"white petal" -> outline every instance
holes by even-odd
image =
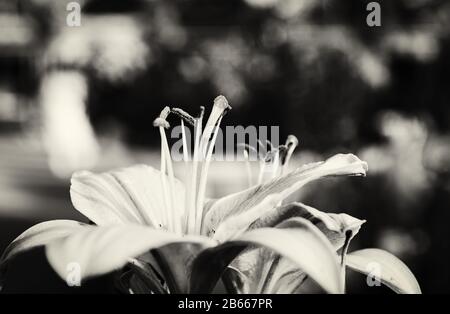
[[[209,290],[198,286],[200,279],[211,279],[214,273],[223,273],[221,267],[226,267],[229,262],[239,254],[239,247],[243,248],[249,245],[254,245],[272,250],[274,252],[288,259],[294,263],[313,279],[329,293],[342,293],[339,263],[333,247],[321,232],[310,222],[302,218],[294,218],[285,222],[277,228],[265,228],[257,229],[247,232],[233,240],[222,244],[210,250],[205,251],[198,256],[195,262],[192,277],[196,279],[192,283],[194,288],[193,292],[200,292]]]
[[[241,238],[271,249],[285,258],[287,258],[301,269],[329,293],[344,293],[340,290],[341,282],[339,266],[334,249],[322,233],[310,222],[302,218],[294,218],[290,221],[287,221],[287,227],[295,222],[296,224],[288,229],[292,234],[281,232],[277,235],[273,233],[269,236],[265,236],[262,241],[262,236],[258,234],[264,229],[256,229],[245,234]],[[278,229],[271,229],[276,232],[285,230]],[[300,230],[298,226],[304,226]]]
[[[301,269],[295,264],[285,258],[281,258],[266,249],[256,248],[252,248],[240,255],[230,265],[245,274],[247,281],[243,287],[253,293],[283,293],[295,291],[302,282],[300,279],[305,275]],[[267,227],[275,227],[279,224],[295,217],[301,217],[313,223],[327,238],[336,250],[340,249],[344,244],[347,236],[347,231],[352,231],[350,239],[356,235],[364,221],[345,214],[340,214],[326,213],[301,203],[295,203],[272,209],[267,212],[249,226],[249,230]],[[270,272],[265,274],[261,273],[262,264],[270,266]],[[248,214],[244,213],[233,217],[233,220],[244,220]],[[219,230],[223,227],[227,223],[221,223]],[[223,278],[226,280],[231,280],[231,278]],[[264,285],[257,283],[264,282]]]
[[[15,239],[4,251],[1,259],[2,263],[23,251],[31,249],[35,247],[44,245],[54,240],[55,239],[69,235],[86,225],[77,221],[67,220],[54,220],[37,224],[28,229]]]
[[[3,275],[9,260],[18,254],[22,252],[36,247],[45,245],[59,238],[67,236],[82,229],[86,225],[77,221],[67,220],[54,220],[37,224],[28,229],[15,239],[5,250],[0,260],[0,289]]]
[[[129,223],[145,224],[155,226],[163,221],[162,214],[166,209],[166,205],[163,197],[161,172],[151,167],[144,165],[137,165],[132,167],[124,168],[104,173],[96,174],[86,171],[75,173],[72,178],[70,191],[73,204],[75,208],[92,221],[98,225]],[[184,185],[179,181],[175,179],[175,208],[183,211],[184,201]]]
[[[350,154],[339,154],[330,158],[323,162],[316,163],[302,167],[286,175],[271,181],[225,197],[213,202],[209,202],[206,206],[202,229],[203,234],[209,234],[218,228],[219,224],[228,217],[248,210],[262,202],[268,196],[274,194],[279,194],[281,199],[285,199],[306,184],[312,181],[323,177],[332,176],[348,176],[365,175],[368,169],[367,164],[354,155]]]
[[[218,230],[222,229],[232,220],[240,221],[241,226],[245,222],[249,225],[249,229],[253,229],[265,227],[273,227],[285,221],[294,217],[301,217],[310,221],[323,232],[336,249],[336,250],[342,247],[345,241],[347,231],[352,231],[350,240],[358,233],[365,220],[361,220],[344,213],[335,214],[323,212],[305,204],[296,202],[279,207],[270,208],[266,211],[260,211],[258,219],[254,219],[249,214],[253,213],[254,209],[248,211],[238,215],[230,217],[221,223]],[[253,219],[250,224],[250,219]]]
[[[94,226],[90,226],[68,236],[52,242],[46,247],[46,252],[49,262],[57,273],[64,279],[68,274],[68,265],[76,265],[80,268],[82,278],[87,278],[91,276],[104,274],[124,266],[128,262],[130,258],[138,256],[152,249],[173,243],[198,243],[207,247],[215,245],[215,242],[204,237],[194,236],[181,237],[172,233],[143,226],[135,225],[114,225],[100,227]]]

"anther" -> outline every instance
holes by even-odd
[[[156,127],[162,127],[166,129],[170,128],[170,124],[164,119],[159,117],[157,118],[153,121],[153,126]]]
[[[193,117],[185,111],[179,108],[172,108],[171,111],[173,113],[179,117],[186,122],[193,126],[195,125],[195,118]]]
[[[153,126],[156,127],[162,127],[166,129],[170,127],[170,125],[166,120],[171,111],[170,107],[166,106],[161,112],[158,118],[156,118],[153,122]]]

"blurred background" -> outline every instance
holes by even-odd
[[[381,27],[369,27],[366,22],[368,1],[308,0],[128,0],[0,0],[0,252],[25,229],[38,222],[56,218],[85,219],[72,208],[69,195],[70,174],[77,169],[103,170],[143,162],[153,165],[159,164],[159,136],[151,124],[164,105],[176,105],[196,114],[200,105],[209,106],[216,95],[225,94],[233,108],[223,121],[227,125],[280,125],[281,141],[290,133],[301,140],[293,165],[325,158],[337,152],[353,152],[369,163],[369,177],[321,181],[304,188],[297,198],[322,210],[333,212],[342,211],[367,220],[351,247],[380,247],[397,255],[414,271],[425,293],[450,293],[450,85],[450,2],[443,0],[415,0],[377,1],[381,6]],[[107,291],[112,278],[105,276],[88,282],[80,288],[68,288],[49,268],[41,248],[19,256],[8,274],[4,292],[59,292],[78,293]],[[209,191],[211,196],[221,196],[244,187],[247,181],[241,164],[219,163],[211,166]],[[349,292],[384,293],[386,289],[367,286],[363,276],[349,274]],[[81,10],[80,21],[72,15],[77,10],[69,2],[79,3]]]

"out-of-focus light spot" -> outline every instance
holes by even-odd
[[[225,95],[235,106],[239,106],[244,100],[247,95],[247,90],[243,82],[240,77],[236,73],[229,71],[224,71],[217,73],[214,77],[214,81],[217,89],[220,93]]]
[[[23,17],[18,15],[8,13],[4,13],[0,12],[0,46],[21,46],[29,44],[33,40],[34,36],[32,30],[33,28],[30,21]]]
[[[392,229],[388,229],[383,231],[380,236],[377,246],[387,251],[388,251],[401,258],[412,254],[417,254],[419,250],[417,242],[411,234],[397,230]]]
[[[207,54],[212,61],[212,62],[226,64],[233,66],[238,67],[244,63],[249,53],[246,45],[241,37],[236,36],[222,40],[216,40],[206,41],[204,45]]]
[[[281,0],[245,0],[245,2],[249,4],[251,6],[258,8],[268,8],[272,7],[280,1]]]
[[[84,32],[84,28],[67,28],[53,39],[53,40],[50,44],[45,57],[46,63],[57,64],[55,63],[73,64],[83,66],[87,64],[91,58],[93,52],[89,47],[89,39]]]
[[[152,59],[149,48],[142,39],[142,30],[136,21],[132,18],[120,15],[109,15],[98,17],[83,17],[83,27],[64,27],[51,43],[46,55],[46,63],[51,64],[66,64],[82,66],[91,65],[101,76],[111,80],[117,80],[122,79],[136,71],[143,70]]]
[[[205,77],[207,70],[207,63],[202,57],[198,56],[194,56],[190,57],[181,59],[178,67],[179,71],[187,81],[194,83],[200,81]]]
[[[271,20],[264,25],[264,30],[261,35],[261,41],[264,46],[268,48],[275,48],[279,46],[285,42],[288,38],[287,29],[278,23],[272,20]]]
[[[246,61],[250,53],[242,38],[237,36],[221,40],[216,40],[206,41],[203,48],[204,48],[212,77],[212,80],[218,93],[222,93],[236,106],[241,105],[247,96],[247,89],[242,78],[242,74],[241,72],[245,70]]]
[[[247,71],[253,79],[262,81],[270,79],[274,74],[276,70],[276,66],[274,60],[270,56],[264,55],[255,55],[250,61],[247,67]]]
[[[450,173],[450,135],[444,135],[432,134],[428,139],[424,151],[424,163],[428,169],[433,171],[437,173]]]
[[[423,154],[428,132],[425,124],[416,118],[409,118],[395,112],[390,111],[382,114],[379,120],[379,124],[380,132],[387,137],[388,141],[387,145],[369,147],[360,152],[361,157],[369,163],[371,172],[383,172],[388,175],[390,184],[396,189],[396,193],[402,200],[402,204],[407,204],[407,201],[414,201],[420,197],[421,193],[426,192],[429,187],[430,177],[423,165]]]
[[[335,25],[331,26],[317,26],[300,23],[297,25],[289,25],[288,36],[287,40],[297,51],[300,69],[303,70],[304,66],[317,61],[323,56],[323,51],[334,51],[345,56],[353,71],[365,82],[373,88],[380,88],[390,83],[390,72],[382,55],[374,53],[364,47],[358,39],[352,33],[348,27]]]
[[[378,56],[368,52],[363,52],[357,57],[356,64],[359,73],[364,81],[368,83],[371,87],[376,88],[381,87],[388,83],[390,79],[390,74],[388,69],[381,58]]]
[[[381,114],[378,123],[380,131],[383,135],[391,139],[395,143],[400,146],[409,146],[413,140],[413,142],[419,142],[419,144],[423,144],[425,140],[427,134],[427,130],[426,126],[423,122],[416,118],[409,118],[402,115],[396,112],[392,111],[388,111]]]
[[[435,37],[432,32],[421,32],[417,31],[415,32],[394,32],[387,37],[386,42],[387,47],[400,54],[410,55],[414,57],[419,61],[425,62],[434,60],[439,52],[439,45],[438,41]]]
[[[14,121],[18,119],[18,109],[19,111],[17,99],[17,95],[7,90],[0,88],[0,121]]]
[[[53,71],[43,78],[40,93],[40,98],[43,113],[44,142],[48,155],[49,165],[54,174],[61,177],[67,177],[71,175],[73,171],[92,168],[96,164],[99,154],[99,148],[94,133],[87,116],[85,104],[87,92],[87,87],[86,78],[79,73],[74,71],[57,72]]]
[[[394,156],[388,152],[385,148],[381,147],[375,147],[371,146],[373,147],[368,147],[362,150],[358,155],[369,164],[370,168],[370,174],[384,173],[388,172],[392,168],[393,168],[395,163]]]
[[[297,18],[303,18],[307,16],[313,8],[321,4],[321,1],[311,0],[283,0],[277,2],[276,9],[277,15],[284,19]]]
[[[181,49],[185,45],[187,41],[187,35],[185,29],[181,27],[178,20],[177,12],[172,8],[168,6],[158,6],[156,9],[154,20],[155,19],[156,30],[159,40],[162,44],[175,50]]]

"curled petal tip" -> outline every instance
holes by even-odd
[[[366,176],[367,173],[369,169],[368,164],[366,161],[360,160],[357,156],[353,155],[355,159],[355,161],[359,162],[361,166],[361,171],[358,175],[362,176]]]
[[[218,95],[214,100],[214,106],[218,106],[219,107],[227,110],[231,109],[231,106],[229,104],[227,100],[223,95]]]
[[[367,162],[363,161],[362,162],[362,166],[365,172],[364,174],[365,176],[366,172],[368,172],[369,169],[368,164]]]
[[[359,230],[362,225],[366,222],[366,220],[360,219],[344,213],[343,213],[339,215],[340,219],[339,219],[342,225],[345,230],[352,230],[355,235]]]
[[[350,153],[346,154],[337,154],[329,158],[324,162],[323,167],[332,167],[343,168],[334,174],[342,175],[344,174],[352,176],[365,176],[368,170],[368,166],[367,162],[361,160],[355,155]]]

